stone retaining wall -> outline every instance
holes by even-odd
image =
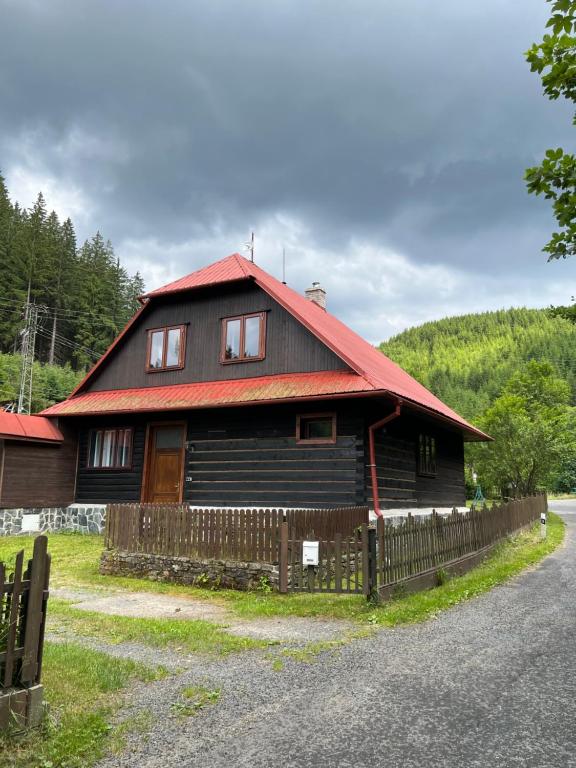
[[[0,509],[0,536],[16,535],[26,533],[43,533],[61,531],[71,531],[81,533],[102,533],[104,529],[106,505],[71,505],[66,507],[29,509]]]
[[[136,576],[155,581],[167,581],[181,584],[246,590],[255,589],[267,584],[277,590],[279,582],[278,566],[273,564],[215,560],[194,560],[189,558],[140,553],[131,553],[114,550],[106,550],[102,553],[99,572],[105,575],[119,575]]]

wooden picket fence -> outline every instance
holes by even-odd
[[[289,529],[289,523],[285,522],[281,525],[279,559],[279,589],[280,593],[293,592],[317,592],[359,594],[368,594],[369,587],[368,560],[368,525],[364,522],[349,536],[343,536],[339,533],[334,533],[329,539],[318,539],[306,536],[310,540],[318,540],[319,550],[318,566],[303,565],[303,547],[305,539],[297,534],[297,529]]]
[[[50,571],[50,556],[47,552],[47,537],[42,535],[35,538],[32,558],[24,572],[24,549],[16,555],[13,571],[8,574],[5,563],[0,563],[0,690],[16,687],[28,687],[39,684],[41,678],[45,623]]]
[[[377,575],[378,587],[393,584],[481,551],[514,532],[536,521],[547,508],[546,494],[539,494],[488,508],[471,509],[463,513],[454,512],[446,517],[433,512],[430,516],[420,518],[407,515],[399,524],[390,519],[379,518],[376,525],[377,547]]]
[[[285,510],[283,514],[292,538],[296,539],[303,537],[322,540],[326,539],[334,541],[336,536],[345,537],[353,536],[362,526],[368,524],[369,518],[369,510],[367,506],[350,506],[325,509],[295,509]]]
[[[108,549],[117,549],[129,552],[208,559],[274,563],[278,561],[279,525],[286,522],[294,538],[309,536],[334,538],[335,532],[347,536],[368,520],[368,507],[352,507],[317,510],[247,509],[194,509],[185,504],[175,505],[131,504],[113,504],[108,506],[106,518],[105,545]]]
[[[408,515],[399,521],[384,517],[378,519],[375,526],[368,526],[368,507],[356,507],[312,510],[252,509],[195,509],[185,505],[120,504],[109,506],[107,512],[105,542],[107,548],[130,552],[204,559],[228,560],[278,564],[280,592],[310,591],[371,594],[422,575],[435,573],[439,569],[485,551],[504,537],[533,523],[547,508],[546,494],[540,494],[488,508],[474,509],[445,516],[435,513],[420,517]],[[319,561],[317,566],[302,565],[302,549],[304,540],[319,541]]]

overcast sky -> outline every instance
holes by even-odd
[[[448,315],[511,306],[540,306],[568,302],[576,289],[576,260],[548,263],[541,250],[554,227],[549,204],[526,194],[522,173],[551,145],[573,150],[575,134],[568,105],[545,100],[538,77],[530,72],[522,53],[542,35],[550,6],[542,0],[241,0],[67,0],[0,0],[0,167],[13,198],[28,206],[41,188],[50,208],[73,218],[80,239],[100,230],[114,245],[128,271],[141,270],[149,290],[242,248],[253,229],[256,234],[256,262],[281,278],[282,247],[286,248],[288,283],[300,291],[316,279],[327,288],[329,309],[374,343],[409,326]]]

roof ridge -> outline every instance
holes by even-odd
[[[249,270],[246,265],[247,259],[237,252],[234,252],[229,258],[233,257],[246,277],[250,277],[251,275]]]

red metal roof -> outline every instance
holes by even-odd
[[[481,437],[487,437],[467,422],[396,364],[339,320],[324,309],[279,281],[239,254],[233,254],[226,258],[147,294],[149,298],[242,279],[252,279],[353,369],[362,376],[377,390],[387,390],[400,397],[408,399],[457,423],[467,431]]]
[[[248,279],[255,276],[254,271],[256,265],[246,259],[239,254],[235,253],[227,257],[144,295],[140,298],[151,298],[163,294],[189,290],[194,288],[207,287],[229,282]],[[258,270],[266,275],[262,270]]]
[[[218,381],[104,391],[89,391],[52,406],[42,413],[52,415],[91,414],[186,409],[227,406],[255,402],[272,402],[369,392],[374,390],[365,379],[350,371],[326,371],[322,372],[276,375],[226,381]]]
[[[60,442],[64,440],[63,435],[51,420],[42,416],[34,416],[11,413],[0,410],[0,439],[15,439],[35,441]]]
[[[453,422],[469,434],[478,439],[488,439],[486,435],[472,426],[391,360],[328,312],[273,277],[253,263],[236,253],[147,294],[141,297],[146,303],[76,389],[70,397],[75,398],[83,390],[98,368],[144,311],[158,299],[166,295],[242,280],[251,280],[272,297],[349,366],[356,374],[364,379],[366,390],[386,391]],[[291,374],[297,390],[300,374]],[[125,394],[129,392],[141,392],[141,390],[123,390]],[[281,377],[263,377],[277,379]],[[55,412],[50,409],[45,413]]]

